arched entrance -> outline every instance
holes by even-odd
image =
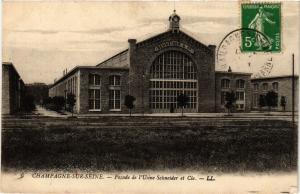
[[[194,64],[190,57],[184,53],[177,51],[171,50],[163,53],[156,58],[153,63],[150,70],[150,80],[149,101],[149,105],[152,112],[169,112],[173,108],[175,113],[181,111],[177,104],[177,96],[182,93],[186,94],[189,98],[189,102],[185,109],[185,112],[197,112],[197,106],[198,86],[196,69]]]

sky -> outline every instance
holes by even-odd
[[[170,1],[141,2],[137,1],[132,2],[68,1],[46,1],[42,2],[36,1],[4,1],[3,6],[3,20],[2,61],[12,62],[23,79],[25,83],[42,82],[52,84],[55,78],[60,78],[63,74],[63,70],[67,68],[69,70],[79,65],[95,65],[121,51],[128,48],[128,39],[133,38],[140,41],[165,31],[168,29],[168,17],[172,14],[174,7],[174,2]],[[181,17],[180,28],[187,33],[205,45],[213,44],[218,46],[223,38],[231,31],[240,28],[241,12],[239,3],[235,1],[226,2],[196,1],[191,2],[175,1],[176,13]],[[296,72],[298,72],[299,60],[299,26],[299,2],[283,2],[282,7],[282,52],[273,54],[273,68],[270,75],[291,75],[291,55],[295,52],[295,60]],[[240,61],[232,60],[231,66],[233,71],[258,72],[268,56],[260,54],[251,58],[251,69],[246,65],[241,65]],[[220,68],[217,63],[216,70],[228,70]],[[244,63],[246,59],[240,59]]]

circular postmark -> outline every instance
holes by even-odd
[[[230,32],[223,38],[219,45],[217,49],[217,54],[216,58],[217,60],[217,64],[216,68],[219,70],[226,71],[230,66],[234,71],[239,72],[248,72],[252,73],[254,78],[268,76],[271,72],[274,66],[270,47],[271,43],[267,37],[262,33],[254,29],[244,28],[240,28],[242,29],[237,29]],[[250,44],[251,40],[243,42],[242,37],[254,37],[257,35],[265,39],[265,45],[260,52],[251,52],[242,50],[242,44]]]

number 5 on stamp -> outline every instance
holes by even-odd
[[[262,51],[281,52],[281,3],[251,3],[249,4],[241,4],[241,20],[243,29],[249,29],[242,32],[242,38],[241,47],[242,51],[247,52],[258,52]]]

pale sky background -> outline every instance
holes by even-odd
[[[18,2],[3,2],[3,61],[12,61],[25,83],[40,82],[53,83],[54,79],[61,77],[65,67],[69,70],[78,65],[95,65],[128,47],[128,38],[134,38],[140,41],[167,30],[168,26],[168,18],[173,10],[173,2],[88,2],[74,1]],[[214,44],[218,46],[223,37],[231,31],[241,27],[240,20],[240,6],[238,2],[183,2],[176,1],[176,9],[181,18],[181,28],[186,32],[204,44]],[[295,53],[296,70],[298,75],[299,57],[299,2],[282,2],[282,53],[273,54],[274,67],[270,75],[291,75],[291,54]],[[252,67],[232,64],[233,71],[257,72],[266,57],[260,55],[251,58]]]

